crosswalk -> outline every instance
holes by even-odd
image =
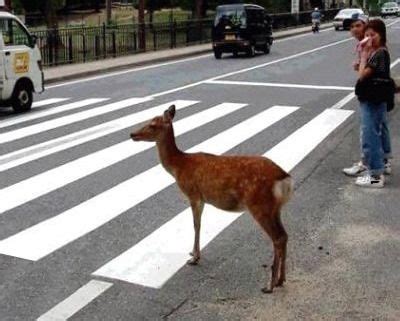
[[[268,137],[270,128],[282,121],[302,112],[302,106],[264,106],[251,113],[252,103],[241,103],[223,102],[215,104],[194,100],[175,100],[160,102],[151,97],[134,97],[109,103],[107,98],[89,98],[78,101],[68,98],[52,98],[35,104],[41,109],[31,113],[3,120],[0,126],[0,178],[16,173],[22,164],[26,170],[33,161],[46,162],[48,158],[83,144],[99,143],[113,133],[124,133],[124,139],[51,168],[45,166],[42,172],[24,178],[0,189],[0,216],[4,222],[21,213],[22,209],[37,203],[39,199],[55,191],[67,193],[72,183],[98,175],[103,175],[106,169],[114,166],[118,169],[119,164],[129,159],[133,162],[144,152],[154,148],[154,144],[146,142],[132,142],[129,138],[129,128],[161,113],[171,104],[175,104],[180,117],[173,123],[176,137],[191,135],[198,129],[211,124],[217,125],[228,117],[242,113],[248,117],[188,148],[187,152],[203,151],[216,154],[222,154],[250,141],[257,135]],[[145,169],[133,176],[128,175],[124,180],[59,213],[54,213],[49,217],[28,227],[17,229],[0,240],[0,254],[35,262],[42,259],[90,233],[101,228],[128,210],[134,213],[134,208],[174,184],[174,180],[161,165],[144,164]],[[101,276],[110,279],[116,279],[148,287],[160,288],[178,272],[188,258],[188,247],[193,236],[190,209],[187,208],[124,252],[112,257],[92,273],[93,277]],[[287,136],[264,154],[289,171],[299,164],[352,115],[352,110],[327,109],[298,128],[290,129]],[[207,206],[204,213],[201,248],[205,246],[242,214],[219,215],[220,210]],[[16,141],[23,141],[38,134],[46,134],[46,139],[38,143],[2,154],[1,144],[11,144]],[[95,120],[90,127],[63,135],[63,129],[86,119]],[[129,107],[129,114],[104,122],[96,116],[105,115]]]

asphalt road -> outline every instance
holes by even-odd
[[[0,111],[0,320],[159,320],[312,320],[326,319],[367,320],[400,320],[400,286],[398,253],[400,249],[398,183],[396,169],[400,170],[397,158],[393,161],[394,175],[383,191],[358,190],[340,171],[358,157],[356,100],[350,96],[357,76],[351,69],[354,42],[347,33],[328,30],[315,35],[309,34],[276,41],[269,55],[258,55],[253,58],[224,56],[221,61],[206,55],[156,67],[98,76],[49,86],[44,94],[35,96],[37,104],[29,114],[17,115],[6,109]],[[262,265],[272,260],[271,244],[248,215],[221,213],[210,207],[205,209],[202,231],[203,251],[200,266],[193,267],[184,265],[192,246],[193,230],[188,204],[172,180],[159,165],[158,155],[152,144],[133,143],[129,139],[130,130],[149,118],[158,115],[172,103],[177,105],[175,124],[178,146],[184,150],[198,150],[221,154],[265,154],[291,173],[296,181],[296,191],[293,199],[284,211],[283,219],[289,234],[288,271],[287,284],[272,295],[264,295],[260,291],[267,279]],[[397,20],[387,19],[394,74],[400,74],[400,39]],[[395,111],[392,116],[393,137],[400,137],[400,115]],[[394,149],[400,147],[398,141],[393,141]]]

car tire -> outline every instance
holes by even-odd
[[[33,92],[31,87],[26,84],[22,83],[17,83],[16,88],[15,86],[14,91],[11,99],[11,103],[13,110],[17,113],[26,112],[30,110],[32,106],[33,100]]]
[[[233,51],[233,57],[237,58],[239,54],[238,55],[238,51]]]
[[[266,43],[264,47],[263,51],[265,54],[269,54],[271,50],[271,47],[269,43]]]
[[[254,57],[255,55],[255,47],[254,45],[250,45],[247,50],[247,56],[250,57]]]
[[[334,27],[335,31],[339,31],[340,28],[338,27]]]
[[[222,51],[218,49],[214,49],[214,57],[217,59],[221,59],[222,55]]]

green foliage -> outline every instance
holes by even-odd
[[[20,0],[12,0],[11,3],[13,9],[15,13],[20,14],[22,13],[23,9],[23,7]]]
[[[28,12],[42,11],[42,12],[46,10],[46,8],[53,8],[51,9],[56,10],[60,9],[65,6],[66,0],[33,0],[35,1],[29,0],[18,0],[24,9]]]

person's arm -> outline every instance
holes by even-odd
[[[374,70],[369,66],[366,59],[361,58],[360,64],[358,66],[358,70],[359,78],[362,79],[367,78],[371,76],[372,76]]]
[[[372,55],[371,56],[372,51],[372,47],[370,46],[370,42],[368,42],[363,48],[360,55],[360,62],[358,72],[359,78],[362,79],[366,78],[371,77],[374,72],[377,68],[383,64],[385,57],[384,51],[381,49],[377,51]]]

